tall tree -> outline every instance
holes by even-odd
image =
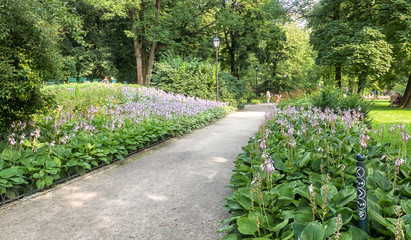
[[[7,0],[0,3],[0,130],[7,128],[11,121],[30,119],[32,115],[40,110],[45,109],[48,103],[52,103],[39,90],[42,81],[51,79],[62,74],[62,56],[59,50],[58,44],[64,30],[71,33],[74,38],[81,42],[82,38],[79,19],[72,15],[66,5],[59,1],[47,0],[39,1],[21,0],[9,1]]]
[[[217,15],[217,18],[219,22],[218,28],[223,33],[223,47],[222,52],[232,75],[236,77],[240,77],[240,69],[245,69],[252,64],[248,59],[249,54],[261,52],[259,44],[264,37],[278,37],[273,33],[277,30],[274,29],[270,36],[270,28],[276,25],[268,22],[275,22],[284,17],[285,13],[279,1],[275,0],[243,1],[235,0],[233,1],[223,1],[220,10]]]
[[[272,24],[272,26],[268,28],[268,31],[265,35],[263,32],[263,37],[268,40],[262,40],[263,44],[265,45],[263,53],[264,53],[262,59],[260,59],[261,62],[265,62],[269,65],[270,69],[270,73],[271,77],[265,82],[264,86],[267,90],[272,88],[274,84],[278,89],[280,89],[279,80],[281,79],[277,79],[278,67],[281,62],[285,60],[288,56],[286,47],[286,40],[287,40],[285,32],[281,28],[281,27],[276,24]]]
[[[137,83],[141,85],[150,85],[154,61],[157,54],[163,47],[177,43],[185,36],[191,35],[202,34],[204,29],[209,28],[215,24],[215,20],[211,18],[213,9],[215,5],[214,0],[207,1],[195,0],[157,0],[153,1],[149,0],[134,1],[130,0],[120,2],[112,0],[96,1],[98,0],[89,0],[96,6],[102,9],[106,12],[106,18],[122,17],[130,22],[130,30],[126,32],[133,40],[135,61],[136,63]]]
[[[379,30],[369,27],[364,27],[364,28],[356,32],[352,38],[350,38],[350,43],[345,45],[342,49],[346,52],[347,57],[346,64],[348,71],[353,75],[357,76],[358,82],[357,92],[362,93],[367,83],[374,82],[380,78],[389,71],[392,60],[392,54],[391,45],[385,41],[386,37]]]
[[[310,17],[310,25],[313,29],[311,36],[311,42],[318,53],[316,60],[317,64],[332,66],[335,68],[335,79],[337,86],[341,87],[342,69],[345,62],[345,57],[342,47],[349,42],[352,31],[345,20],[346,14],[343,10],[345,4],[343,0],[323,0],[318,3]]]
[[[389,84],[392,85],[392,81],[397,81],[401,75],[408,76],[408,81],[404,96],[399,105],[400,108],[411,108],[411,35],[410,37],[411,29],[411,1],[395,0],[380,0],[375,7],[377,14],[372,15],[374,16],[373,22],[382,28],[387,37],[387,41],[393,46],[393,63],[391,66],[391,76],[389,75],[382,79]]]

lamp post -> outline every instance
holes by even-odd
[[[258,74],[257,74],[259,69],[257,65],[254,67],[256,71],[256,99],[258,99],[258,91],[257,78]]]
[[[214,37],[213,43],[214,41],[214,45],[216,49],[216,100],[218,103],[219,99],[219,94],[218,77],[218,50],[220,42],[217,36],[215,39]]]

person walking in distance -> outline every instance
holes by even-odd
[[[269,90],[268,89],[266,93],[267,103],[269,103],[271,98],[271,94]]]

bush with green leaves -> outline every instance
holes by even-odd
[[[363,240],[368,239],[411,239],[411,176],[410,157],[406,155],[406,143],[410,136],[402,126],[393,125],[391,135],[401,139],[389,144],[381,144],[381,139],[372,139],[368,137],[369,130],[361,120],[362,114],[355,110],[340,111],[336,113],[328,108],[323,111],[319,108],[300,108],[290,107],[282,109],[275,107],[268,114],[255,137],[250,138],[248,145],[243,148],[244,152],[239,154],[235,163],[235,168],[229,185],[234,191],[227,196],[223,209],[229,211],[231,216],[222,222],[226,225],[219,232],[229,232],[223,239],[257,239],[261,240],[276,239],[322,240],[333,239]],[[356,185],[356,155],[362,152],[366,157],[368,212],[368,233],[356,227],[358,220]]]
[[[361,95],[353,93],[347,92],[341,89],[335,89],[332,87],[325,87],[311,97],[310,102],[312,106],[318,107],[323,110],[328,107],[328,108],[336,110],[339,109],[343,110],[352,109],[356,109],[360,111],[360,112],[364,114],[364,118],[368,120],[368,116],[372,106],[372,102],[365,101]]]
[[[59,34],[64,30],[66,35],[73,37],[77,42],[82,42],[79,19],[73,16],[67,7],[67,4],[60,1],[46,0],[42,1],[20,0],[13,1],[2,1],[0,4],[0,132],[4,132],[6,128],[10,127],[11,122],[19,120],[24,121],[31,118],[34,114],[47,109],[53,102],[49,94],[42,94],[40,91],[42,79],[50,79],[62,74],[63,58],[58,47]]]
[[[48,112],[49,108],[53,108],[55,104],[53,95],[47,92],[41,92],[39,86],[32,82],[26,80],[12,83],[5,81],[0,81],[0,133],[5,133],[10,127],[13,121],[26,121],[31,119],[36,114],[42,112]],[[0,134],[0,141],[2,138]]]
[[[195,57],[191,57],[182,58],[171,54],[167,54],[164,59],[156,64],[152,79],[152,85],[161,89],[167,92],[171,92],[188,96],[197,97],[203,99],[216,100],[216,70],[215,63],[208,62]],[[219,72],[219,101],[227,102],[231,105],[237,107],[240,103],[246,91],[245,84],[241,81],[227,73],[223,72]]]

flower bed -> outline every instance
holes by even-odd
[[[239,154],[235,163],[235,169],[229,186],[235,191],[228,195],[223,208],[231,213],[230,217],[224,221],[225,226],[219,232],[229,232],[223,239],[310,239],[314,240],[327,239],[411,239],[411,198],[410,158],[406,154],[406,143],[410,135],[399,125],[393,125],[390,137],[397,137],[403,139],[389,144],[380,144],[381,139],[370,139],[367,126],[361,121],[363,116],[355,110],[334,112],[327,108],[324,112],[316,108],[297,109],[293,107],[282,109],[275,107],[268,113],[256,136],[250,139],[248,145],[243,148],[244,152]],[[360,152],[366,155],[368,210],[368,234],[357,227],[356,162],[355,158]]]
[[[21,122],[14,123],[11,127],[11,131],[6,140],[0,142],[0,195],[2,203],[9,200],[52,184],[60,179],[65,179],[76,174],[82,174],[93,167],[108,164],[117,159],[122,159],[130,153],[177,134],[181,134],[204,125],[227,114],[226,104],[166,93],[152,88],[142,88],[130,86],[95,84],[84,84],[80,87],[73,85],[59,86],[57,90],[59,94],[58,99],[61,105],[49,116],[38,116],[38,121],[29,123]]]

